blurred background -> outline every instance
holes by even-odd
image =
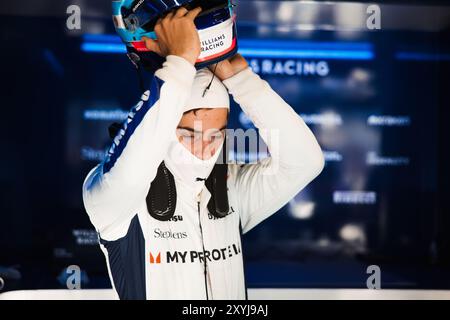
[[[367,25],[369,2],[269,1],[236,0],[239,51],[259,75],[263,78],[299,113],[315,134],[325,154],[326,165],[321,175],[281,210],[244,236],[244,250],[247,284],[251,288],[366,288],[367,267],[374,264],[381,268],[381,288],[410,289],[450,289],[450,130],[448,125],[450,102],[450,5],[443,1],[377,2],[381,17],[381,29],[370,30]],[[0,52],[2,123],[0,169],[0,276],[4,281],[2,290],[66,288],[66,267],[77,264],[82,270],[82,288],[110,288],[104,257],[97,244],[97,236],[84,210],[81,195],[82,183],[89,170],[99,162],[110,142],[107,129],[112,122],[122,121],[140,96],[137,75],[114,32],[109,1],[17,0],[0,2]],[[75,3],[81,8],[81,30],[68,30],[66,7]],[[251,124],[234,103],[229,128],[250,128]]]

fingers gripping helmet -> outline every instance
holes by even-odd
[[[126,46],[129,58],[137,68],[142,67],[151,72],[156,71],[166,59],[147,49],[141,38],[146,37],[156,39],[154,27],[158,19],[168,12],[178,7],[183,6],[189,10],[199,6],[202,7],[202,11],[196,18],[194,22],[198,31],[201,45],[201,52],[194,66],[199,69],[218,62],[231,56],[237,52],[237,36],[233,3],[229,0],[113,0],[112,5],[115,29]]]

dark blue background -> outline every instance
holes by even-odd
[[[303,63],[325,61],[330,70],[328,76],[260,74],[298,113],[306,115],[331,112],[340,116],[344,124],[330,130],[319,124],[309,124],[325,151],[336,151],[343,156],[342,162],[328,161],[323,172],[295,199],[314,203],[313,215],[307,219],[295,219],[287,206],[245,235],[246,274],[249,287],[366,287],[366,267],[375,263],[382,269],[382,288],[450,288],[449,207],[448,203],[449,177],[449,131],[448,126],[450,53],[449,28],[436,32],[404,29],[358,32],[349,40],[334,31],[314,31],[301,36],[278,31],[275,24],[266,37],[258,33],[258,21],[238,23],[238,38],[248,40],[255,39],[264,44],[273,39],[315,44],[329,41],[340,46],[355,42],[368,44],[375,57],[367,60],[306,58],[293,60]],[[83,179],[96,162],[83,157],[82,148],[102,150],[109,144],[107,128],[112,121],[88,120],[82,116],[86,110],[130,109],[140,96],[137,76],[126,56],[122,54],[84,52],[81,48],[85,39],[82,33],[72,34],[65,29],[65,18],[3,15],[0,23],[2,90],[2,124],[0,168],[0,273],[19,271],[20,275],[7,282],[6,290],[26,288],[59,288],[65,283],[58,278],[68,265],[78,264],[84,272],[83,287],[109,287],[104,258],[97,245],[77,245],[76,231],[94,231],[82,206],[81,189]],[[376,202],[372,204],[338,204],[333,202],[334,190],[359,190],[376,192]],[[366,119],[372,114],[410,117],[411,125],[403,127],[369,127]],[[400,156],[409,158],[408,166],[369,166],[364,162],[368,151],[375,151],[382,156]],[[343,239],[340,232],[349,224],[362,232],[356,240]],[[240,107],[233,105],[229,128],[245,127],[239,120]],[[106,27],[99,34],[114,34],[112,26],[107,18],[90,18],[89,23],[97,22]],[[283,58],[255,58],[248,54],[246,58],[254,63],[267,59],[273,62],[287,60]],[[416,53],[408,59],[399,59],[398,52]],[[240,11],[244,14],[246,2],[241,2]]]

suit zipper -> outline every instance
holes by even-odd
[[[201,222],[200,211],[200,201],[197,201],[197,205],[198,213],[199,223],[201,238],[203,252],[204,266],[204,277],[205,287],[206,299],[209,300],[208,292],[207,279],[207,266],[205,254],[205,250],[203,234]]]

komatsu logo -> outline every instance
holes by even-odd
[[[201,251],[169,251],[165,252],[165,259],[162,259],[161,252],[149,252],[149,258],[150,264],[171,263],[195,263],[197,262],[204,263],[205,259],[208,262],[222,260],[226,260],[231,258],[241,253],[241,247],[237,244],[233,244],[226,247],[218,249],[207,250]]]

